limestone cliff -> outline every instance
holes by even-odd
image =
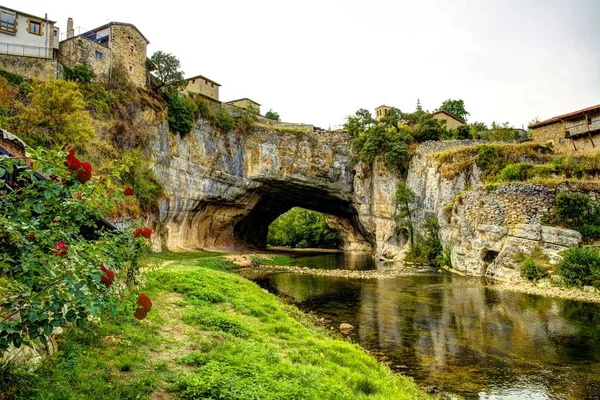
[[[156,222],[161,234],[155,245],[172,249],[197,248],[264,247],[269,224],[282,213],[295,206],[317,210],[331,215],[330,220],[342,233],[348,249],[370,249],[378,240],[376,208],[367,203],[375,198],[370,191],[372,185],[364,188],[357,200],[354,188],[355,177],[351,163],[347,136],[344,132],[278,131],[264,127],[257,127],[246,133],[235,131],[224,133],[217,131],[208,123],[200,121],[185,139],[169,133],[166,123],[156,127],[151,140],[152,155],[157,175],[164,185],[165,196],[160,202]],[[368,213],[364,219],[362,212]]]
[[[580,244],[581,234],[573,230],[541,225],[544,217],[552,212],[552,204],[556,191],[569,190],[566,183],[554,189],[529,183],[507,183],[488,189],[481,185],[480,172],[476,164],[464,164],[462,171],[444,175],[444,165],[439,156],[444,151],[464,148],[478,144],[470,141],[427,142],[419,147],[411,160],[407,183],[417,195],[415,226],[418,234],[424,235],[423,225],[429,216],[436,216],[440,224],[440,238],[444,247],[450,250],[453,268],[471,275],[518,279],[520,266],[518,260],[519,253],[527,255],[537,246],[549,257],[551,263],[556,263],[560,258],[559,253],[567,248]]]
[[[155,248],[169,249],[265,247],[269,224],[282,213],[297,205],[328,214],[328,222],[341,232],[346,249],[372,250],[376,256],[400,259],[407,238],[397,231],[395,189],[400,176],[376,162],[372,167],[353,163],[347,133],[276,129],[261,125],[248,132],[233,131],[226,133],[215,130],[211,124],[201,120],[185,138],[169,133],[166,122],[154,126],[151,138],[151,150],[156,172],[166,191],[153,225],[159,230],[155,240]],[[468,149],[479,144],[471,141],[426,142],[416,149],[410,162],[407,183],[417,196],[414,213],[415,232],[423,236],[425,221],[433,215],[439,220],[442,245],[450,250],[453,267],[470,275],[518,278],[519,272],[515,256],[520,253],[528,253],[537,245],[556,263],[559,252],[580,242],[581,234],[571,230],[542,226],[541,220],[550,210],[556,189],[525,183],[503,184],[489,191],[481,185],[481,172],[473,162],[450,174],[439,155],[450,149]]]

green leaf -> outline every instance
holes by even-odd
[[[51,334],[53,330],[53,326],[50,324],[46,324],[43,329],[45,335],[47,335],[47,336]]]
[[[51,190],[47,190],[45,191],[44,192],[44,196],[46,200],[47,200],[51,199],[54,195],[53,191]]]
[[[44,205],[40,203],[35,203],[32,208],[34,212],[39,213],[37,214],[41,214],[43,213],[45,209]]]
[[[0,177],[4,176],[6,172],[7,171],[3,168],[0,168]]]
[[[85,320],[83,319],[79,319],[77,320],[76,321],[76,326],[81,329],[85,328],[84,327],[84,324]]]

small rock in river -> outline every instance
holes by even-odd
[[[346,323],[342,323],[339,328],[340,332],[345,335],[347,335],[355,328],[351,325]]]

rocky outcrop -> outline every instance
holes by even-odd
[[[547,255],[551,264],[560,261],[560,252],[581,243],[581,233],[572,230],[542,225],[543,218],[552,212],[552,203],[557,189],[528,183],[506,183],[493,188],[486,188],[481,185],[480,172],[475,164],[465,165],[463,171],[453,174],[453,178],[444,178],[439,154],[443,152],[473,146],[473,142],[443,142],[427,143],[418,148],[411,162],[407,182],[417,196],[417,207],[415,222],[417,234],[425,235],[424,226],[426,219],[434,215],[440,223],[440,238],[444,247],[450,251],[453,268],[470,275],[495,277],[507,279],[519,279],[521,256],[530,254],[537,248]]]
[[[312,209],[328,214],[346,241],[345,246],[352,249],[364,249],[376,245],[378,224],[377,207],[373,207],[372,185],[365,185],[358,199],[354,189],[355,175],[350,161],[349,138],[344,132],[289,132],[261,127],[254,128],[249,132],[218,132],[208,123],[200,121],[190,134],[184,138],[169,133],[166,123],[157,126],[151,136],[152,157],[155,164],[155,170],[164,187],[165,195],[159,205],[159,214],[154,220],[160,234],[156,238],[155,247],[172,249],[264,247],[269,224],[279,215],[295,206]],[[370,213],[364,218],[360,215],[363,209]]]

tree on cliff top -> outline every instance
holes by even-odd
[[[273,120],[278,121],[280,120],[280,116],[279,113],[276,112],[271,109],[265,114],[265,118],[266,118]]]
[[[463,99],[458,100],[448,99],[443,102],[439,109],[447,112],[461,119],[466,122],[467,121],[467,117],[470,113],[466,111]]]
[[[172,53],[165,53],[161,51],[156,51],[151,57],[151,61],[157,66],[154,75],[157,80],[157,84],[154,89],[161,89],[170,92],[176,92],[185,85],[184,74],[180,69],[180,62]]]

